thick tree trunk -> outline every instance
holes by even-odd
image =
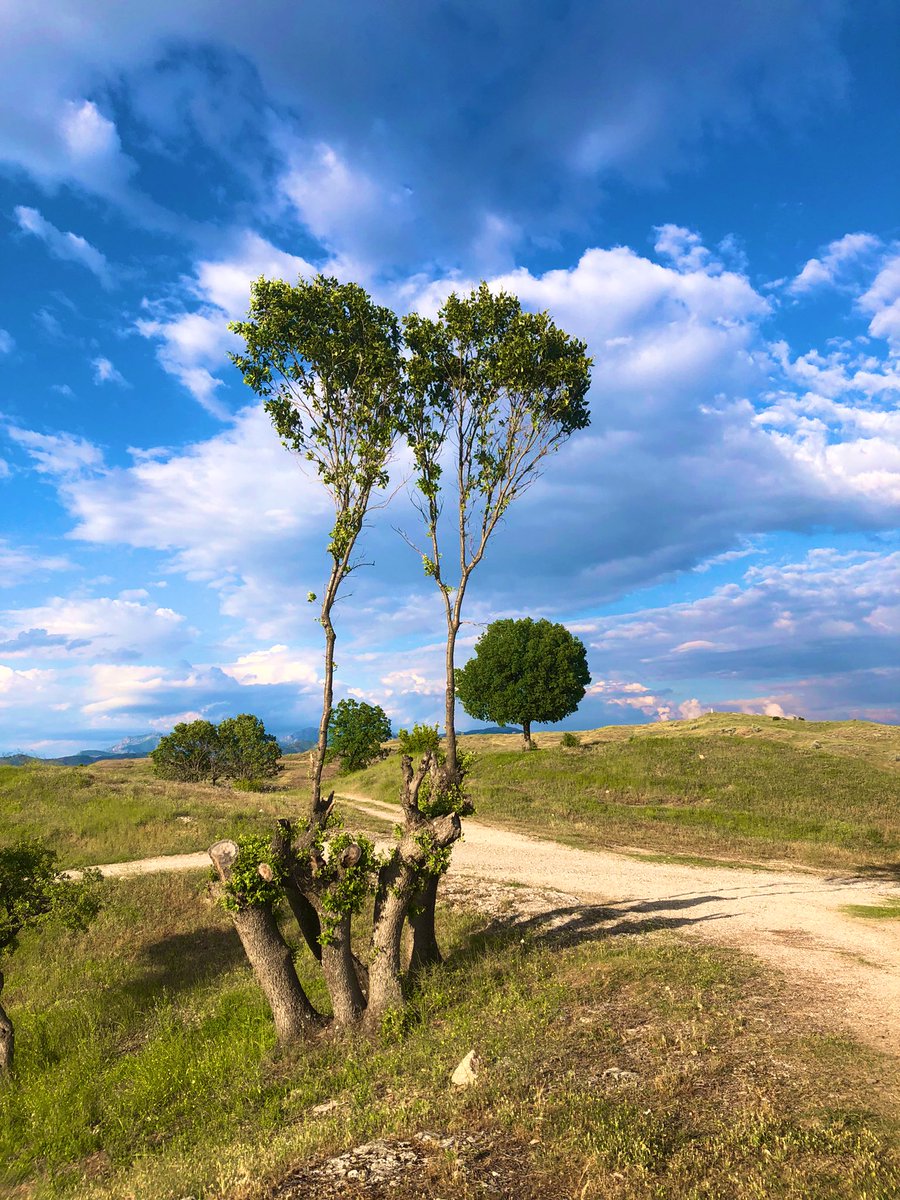
[[[230,913],[248,959],[271,1009],[279,1043],[286,1044],[305,1036],[321,1019],[311,1004],[297,976],[290,948],[283,938],[270,905],[248,905]],[[228,882],[239,847],[231,840],[214,844],[208,852],[223,883]]]
[[[403,997],[400,976],[400,956],[402,932],[412,890],[413,873],[404,863],[398,851],[380,871],[374,909],[371,958],[369,970],[369,994],[364,1023],[371,1029],[378,1029],[385,1012],[403,1007]]]
[[[290,948],[283,939],[270,905],[259,905],[246,908],[232,913],[234,923],[249,961],[271,1009],[279,1043],[285,1045],[306,1036],[319,1021],[319,1015],[308,1000],[296,973]]]
[[[352,1025],[359,1021],[367,1004],[361,988],[356,964],[351,947],[351,917],[346,913],[335,926],[330,938],[322,947],[322,971],[331,997],[334,1021],[339,1026]]]
[[[12,1073],[14,1063],[14,1028],[12,1023],[4,1009],[0,1003],[0,1080]],[[4,983],[4,975],[0,970],[0,995],[2,995]]]
[[[531,735],[531,721],[523,721],[523,749],[529,751],[534,749],[534,744]]]
[[[414,911],[410,912],[409,921],[413,937],[409,968],[413,972],[441,962],[442,958],[435,934],[435,910],[437,893],[441,875],[429,875],[411,900],[410,907]]]

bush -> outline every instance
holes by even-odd
[[[427,752],[437,753],[440,746],[440,737],[437,727],[425,724],[415,724],[410,732],[401,728],[398,733],[399,748],[400,754],[415,757],[423,755]]]
[[[577,734],[567,731],[563,733],[561,741],[561,746],[568,749],[577,748],[581,745],[580,739]]]
[[[240,781],[248,781],[269,778],[278,773],[281,751],[274,736],[266,733],[263,722],[257,717],[246,713],[222,721],[218,726],[219,748],[223,776]]]
[[[385,756],[381,744],[392,737],[390,720],[382,708],[350,699],[346,699],[339,702],[332,711],[328,731],[329,746],[327,754],[329,761],[339,757],[343,772],[358,770]]]

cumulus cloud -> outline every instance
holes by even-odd
[[[740,583],[724,585],[704,598],[582,624],[581,630],[589,639],[592,661],[603,663],[605,671],[620,664],[638,669],[643,677],[667,682],[704,679],[732,689],[737,685],[767,681],[772,693],[765,701],[713,687],[714,707],[763,711],[763,702],[782,703],[785,710],[811,716],[858,716],[897,721],[900,716],[896,696],[888,702],[889,687],[900,683],[900,668],[886,665],[900,662],[900,552],[815,550],[799,561],[750,567]]]
[[[72,232],[63,232],[46,219],[37,209],[19,205],[15,210],[15,217],[19,228],[23,233],[36,237],[45,244],[49,253],[57,259],[74,262],[88,269],[107,288],[112,285],[112,272],[106,256],[84,238]]]
[[[0,637],[11,649],[29,653],[33,657],[78,657],[126,662],[176,650],[185,645],[192,633],[182,615],[170,609],[120,597],[110,598],[54,597],[43,605],[0,612]]]
[[[858,232],[845,235],[831,242],[819,257],[810,259],[788,286],[787,291],[799,297],[820,288],[842,285],[858,271],[859,267],[871,262],[882,244],[880,238],[865,232]]]
[[[186,288],[187,296],[197,307],[172,311],[171,306],[144,300],[144,308],[148,315],[137,320],[137,329],[143,336],[158,342],[158,359],[163,368],[180,382],[209,413],[224,420],[229,414],[215,396],[223,381],[217,373],[225,368],[234,371],[227,359],[227,350],[237,344],[227,328],[229,321],[245,316],[248,308],[251,281],[261,275],[295,281],[298,276],[311,276],[316,270],[306,260],[282,251],[255,233],[245,230],[237,238],[232,254],[223,258],[199,261]]]

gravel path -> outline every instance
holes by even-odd
[[[450,876],[461,880],[468,876],[497,883],[516,883],[565,895],[565,900],[548,898],[548,916],[557,927],[567,925],[587,936],[660,928],[749,951],[776,966],[798,985],[798,1005],[813,1012],[827,1023],[846,1023],[859,1038],[878,1048],[900,1054],[900,921],[859,919],[841,911],[846,904],[883,904],[885,897],[900,899],[900,884],[876,879],[833,877],[810,871],[783,872],[665,864],[618,853],[576,849],[466,819],[464,840],[454,848]],[[100,866],[104,875],[115,877],[208,867],[210,858],[203,852]],[[364,812],[382,819],[398,819],[399,807],[345,792],[342,797]]]

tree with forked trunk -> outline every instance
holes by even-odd
[[[250,387],[262,397],[283,443],[312,462],[334,503],[335,519],[328,548],[331,564],[319,615],[325,638],[323,700],[308,817],[302,828],[284,819],[269,842],[219,843],[211,851],[223,897],[270,1003],[282,1042],[302,1035],[320,1023],[297,977],[274,915],[274,904],[285,898],[321,968],[331,995],[334,1023],[376,1025],[402,1001],[400,950],[404,921],[411,915],[414,969],[440,959],[433,928],[436,887],[470,806],[463,789],[468,762],[458,751],[453,718],[453,652],[468,580],[509,503],[532,481],[539,461],[571,431],[588,423],[584,401],[589,373],[583,345],[558,331],[546,315],[526,315],[512,296],[493,296],[485,285],[465,301],[451,296],[435,323],[407,317],[408,359],[401,362],[399,328],[392,313],[373,304],[362,288],[319,276],[309,284],[259,280],[253,285],[249,318],[230,327],[245,339],[247,354],[232,356]],[[342,830],[333,814],[333,795],[323,795],[322,781],[333,705],[334,646],[333,608],[344,580],[357,565],[354,550],[375,493],[387,484],[387,465],[394,439],[402,430],[412,446],[428,539],[425,567],[441,589],[447,622],[446,750],[429,745],[416,766],[410,754],[401,755],[403,827],[392,852],[380,858],[367,840]],[[441,472],[448,447],[453,447],[458,493],[459,581],[455,588],[445,581],[440,553]],[[368,971],[355,959],[350,942],[350,921],[373,889],[375,896]]]
[[[588,392],[591,362],[584,343],[559,330],[547,313],[526,313],[517,298],[482,284],[467,296],[450,295],[434,320],[411,313],[403,322],[409,355],[406,367],[409,390],[405,434],[415,461],[415,503],[424,527],[424,544],[403,535],[422,557],[424,570],[438,588],[446,626],[445,681],[445,755],[433,793],[458,793],[461,781],[455,722],[455,648],[470,578],[484,557],[490,539],[511,505],[537,480],[543,461],[574,432],[589,425]],[[440,960],[434,929],[434,906],[440,874],[432,874],[416,900],[416,914],[411,918],[414,934],[413,961],[419,965]],[[452,544],[455,569],[443,553]],[[452,513],[443,513],[446,500]]]

